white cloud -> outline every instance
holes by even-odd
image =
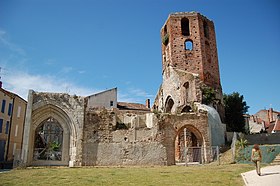
[[[144,90],[137,88],[128,88],[128,89],[127,93],[123,93],[121,89],[121,91],[119,91],[118,97],[118,101],[122,102],[137,103],[145,103],[146,99],[151,99],[152,102],[154,98],[154,95],[149,94]]]
[[[61,69],[61,73],[66,73],[64,74],[69,73],[73,70],[73,67],[67,66],[66,66]]]
[[[79,74],[83,74],[87,71],[83,70],[79,70],[78,72]]]
[[[129,93],[138,97],[142,97],[149,98],[153,97],[154,95],[149,94],[144,90],[137,88],[129,88]]]
[[[3,83],[3,88],[16,94],[27,100],[28,92],[31,89],[40,92],[67,93],[71,95],[75,94],[79,96],[88,96],[104,90],[99,90],[94,88],[90,88],[78,86],[67,80],[58,78],[54,76],[46,75],[35,75],[20,71],[15,71],[6,74],[5,79]],[[146,99],[150,98],[150,99],[155,97],[147,93],[143,90],[135,88],[129,88],[127,91],[123,90],[118,90],[118,101],[122,102],[139,103],[143,103],[144,105]]]
[[[4,30],[0,30],[0,44],[4,45],[5,47],[13,52],[16,52],[17,54],[25,56],[26,54],[24,49],[17,45],[11,42],[7,36],[7,34]]]
[[[5,80],[3,83],[3,87],[8,90],[19,95],[20,96],[25,99],[27,99],[28,91],[30,89],[41,92],[59,92],[79,95],[80,96],[87,96],[97,92],[96,90],[78,86],[65,80],[56,78],[55,76],[51,76],[47,75],[46,76],[38,75],[34,75],[24,72],[17,71],[17,72],[10,73],[5,76]]]

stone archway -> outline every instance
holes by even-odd
[[[72,121],[68,115],[60,108],[51,104],[41,106],[37,107],[35,105],[35,109],[32,113],[32,126],[30,142],[29,161],[31,165],[67,165],[68,167],[70,161],[73,161],[69,155],[74,154],[75,148],[76,131]],[[47,140],[42,143],[54,143],[52,144],[45,144],[44,147],[40,147],[40,145],[36,144],[36,140],[38,140],[38,133],[43,132],[48,133],[43,127],[47,127],[48,124],[55,130],[56,127],[58,133],[61,133],[61,136],[57,136],[50,134],[43,137],[50,138],[54,138],[56,137],[61,139],[51,140]],[[38,157],[39,153],[44,153],[43,151],[38,152],[38,148],[45,148],[46,153],[51,153],[49,154],[45,154],[45,156]],[[59,151],[55,153],[49,150],[55,145],[60,146]],[[53,144],[59,142],[62,144]],[[49,132],[53,132],[51,128]],[[53,158],[55,155],[57,158]],[[49,159],[51,157],[54,159]],[[46,158],[47,155],[49,158]]]
[[[185,125],[180,128],[177,132],[177,134],[175,140],[175,161],[178,162],[185,162],[187,158],[187,161],[197,162],[201,162],[202,158],[201,157],[201,153],[203,142],[204,142],[203,137],[200,131],[195,127],[191,125]]]

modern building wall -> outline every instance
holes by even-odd
[[[8,161],[13,160],[15,155],[20,155],[22,147],[23,134],[25,115],[27,103],[25,100],[18,96],[15,96],[14,98],[12,115],[11,126],[9,134],[9,138],[8,155],[7,159]]]
[[[92,95],[87,97],[87,110],[93,108],[101,108],[103,107],[108,109],[111,108],[116,108],[117,106],[117,88],[113,88],[113,89],[108,90],[95,94]]]
[[[12,114],[13,96],[11,93],[1,88],[0,89],[0,113],[0,162],[5,161],[6,161],[7,157],[8,141],[9,134],[11,122]]]
[[[27,102],[23,99],[17,95],[4,89],[0,88],[0,99],[1,103],[0,122],[0,161],[12,161],[16,152],[20,154],[22,146],[22,139],[26,106]]]

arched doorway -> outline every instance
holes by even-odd
[[[44,121],[36,128],[35,133],[34,147],[33,156],[33,160],[35,161],[39,160],[52,161],[61,161],[62,156],[63,142],[63,130],[60,124],[57,120],[52,117],[50,117]]]
[[[201,134],[198,129],[193,126],[189,125],[187,125],[182,127],[178,130],[177,135],[175,141],[175,161],[179,163],[182,162],[201,162],[202,160],[202,154],[201,147],[203,143],[203,139]]]
[[[168,96],[166,100],[165,108],[165,112],[167,113],[171,113],[172,109],[174,105],[174,102],[172,98],[170,97],[172,96]]]

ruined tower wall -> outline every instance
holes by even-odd
[[[199,13],[195,12],[182,12],[170,14],[166,22],[161,30],[162,46],[162,67],[163,79],[161,94],[157,96],[155,103],[157,108],[161,111],[175,113],[182,110],[182,108],[191,107],[191,109],[185,109],[184,111],[194,110],[193,103],[203,103],[203,90],[212,89],[215,91],[215,96],[212,103],[206,103],[211,105],[217,109],[223,121],[224,116],[223,97],[220,79],[219,67],[215,32],[214,23]],[[169,95],[172,97],[172,101],[167,100]],[[185,74],[193,74],[188,76],[189,80]],[[196,81],[192,80],[197,77]],[[168,108],[172,106],[172,109]]]
[[[168,42],[162,44],[162,50],[163,74],[167,70],[166,68],[170,66],[179,69],[187,71],[192,73],[199,74],[200,79],[206,84],[212,87],[220,88],[220,78],[218,62],[217,50],[215,34],[214,23],[205,17],[198,13],[194,12],[190,12],[188,13],[179,13],[171,14],[168,19],[161,31],[161,37],[164,38],[168,36]],[[182,28],[185,24],[189,33],[183,33],[184,28]],[[188,43],[192,45],[192,47],[187,47]],[[185,22],[182,20],[186,20]]]

